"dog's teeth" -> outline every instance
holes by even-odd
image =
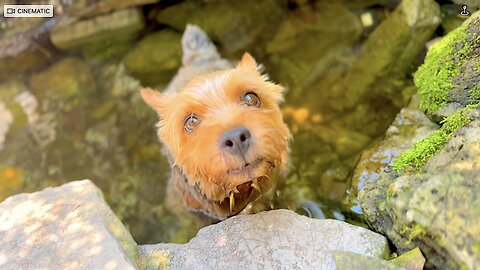
[[[258,184],[258,183],[253,182],[250,186],[254,189],[260,193],[261,193],[261,190],[259,185]]]
[[[233,212],[234,207],[235,203],[235,199],[234,192],[233,190],[231,191],[230,192],[230,212]]]

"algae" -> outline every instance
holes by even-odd
[[[478,108],[480,104],[475,105],[470,105],[450,116],[442,121],[442,127],[426,138],[414,144],[412,149],[404,152],[394,161],[392,167],[398,172],[411,168],[421,169],[429,159],[442,149],[442,148],[456,131],[467,124],[471,121],[470,117],[466,114],[467,109]]]
[[[430,49],[424,63],[415,74],[414,81],[419,90],[420,100],[420,109],[431,115],[447,103],[449,90],[452,88],[452,79],[460,73],[459,63],[455,63],[455,55],[461,56],[467,53],[467,46],[462,50],[456,53],[457,49],[457,44],[465,43],[466,39],[466,24],[447,34],[441,41],[434,44]]]

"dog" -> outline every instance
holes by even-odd
[[[283,120],[279,105],[283,100],[284,88],[270,81],[267,75],[262,74],[261,68],[250,54],[245,53],[237,66],[229,69],[216,71],[196,76],[176,92],[158,92],[149,88],[143,88],[140,93],[144,101],[157,112],[160,119],[157,125],[157,135],[163,145],[171,166],[171,182],[187,208],[221,220],[238,214],[254,201],[274,188],[278,183],[277,179],[286,173],[288,166],[289,141],[292,135]]]

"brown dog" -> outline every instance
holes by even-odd
[[[214,72],[196,77],[186,84],[178,93],[160,93],[148,88],[142,89],[141,94],[145,102],[157,112],[160,118],[158,125],[158,136],[167,151],[172,170],[173,184],[183,199],[184,205],[191,209],[201,211],[221,219],[237,214],[245,208],[256,195],[263,194],[276,185],[275,173],[285,173],[288,156],[288,142],[291,135],[283,120],[278,105],[283,99],[283,87],[268,81],[267,75],[262,75],[256,62],[250,54],[246,53],[236,68]]]

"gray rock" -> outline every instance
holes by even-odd
[[[120,35],[121,41],[133,39],[136,35],[144,26],[144,20],[142,10],[135,8],[130,8],[116,11],[109,14],[95,17],[90,19],[80,20],[66,20],[51,30],[50,37],[52,43],[57,47],[64,50],[77,49],[99,42],[104,42],[111,39],[118,40]]]
[[[399,175],[393,171],[380,173],[378,180],[374,183],[368,183],[359,194],[358,199],[364,211],[365,217],[370,225],[377,231],[387,235],[401,253],[416,246],[420,247],[427,260],[427,268],[458,269],[465,265],[469,269],[477,269],[480,265],[480,252],[479,248],[480,238],[480,209],[476,206],[480,205],[480,199],[478,195],[480,191],[480,169],[478,165],[478,158],[480,154],[480,109],[470,109],[467,113],[473,121],[456,131],[453,136],[443,149],[426,163],[424,170],[406,173]]]
[[[163,244],[139,246],[147,269],[157,269],[161,267],[172,269],[337,269],[332,255],[332,251],[347,251],[378,258],[382,258],[388,254],[388,246],[385,238],[366,229],[335,220],[316,220],[305,217],[288,210],[274,210],[253,215],[237,216],[217,224],[203,228],[189,243],[183,245],[175,244]]]
[[[88,180],[69,183],[55,188],[48,188],[40,192],[16,195],[8,198],[0,204],[0,269],[138,269],[136,262],[137,258],[136,243],[120,221],[113,213],[103,199],[100,190]]]
[[[375,270],[379,269],[386,270],[401,270],[405,268],[400,267],[383,260],[377,258],[365,256],[355,253],[351,252],[339,251],[334,251],[333,254],[338,270],[353,270],[357,269],[368,270]]]

